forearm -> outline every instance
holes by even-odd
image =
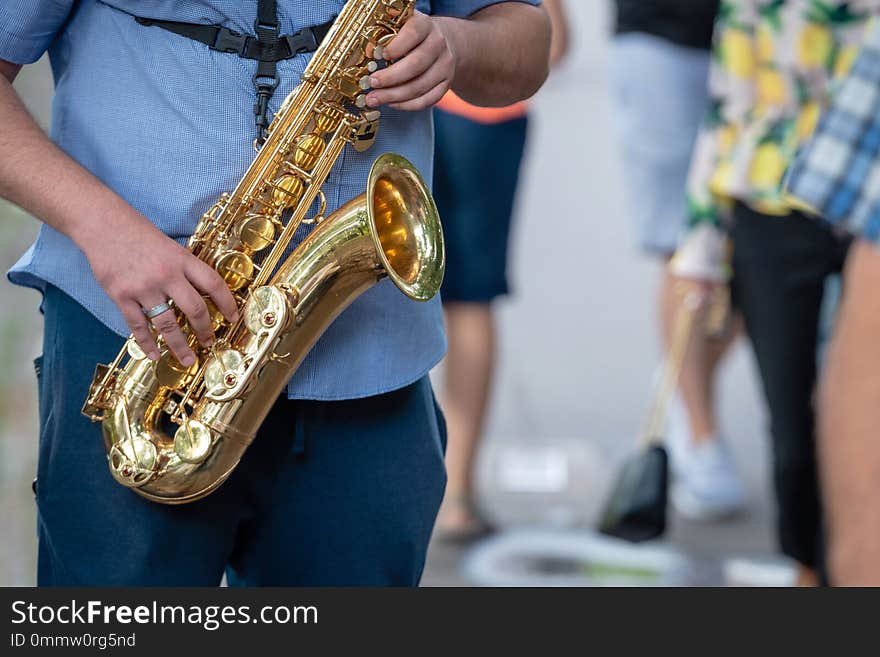
[[[482,106],[504,106],[530,97],[540,88],[547,76],[551,35],[550,21],[543,8],[516,2],[506,2],[487,7],[467,19],[436,17],[448,39],[456,61],[456,67],[451,86],[454,92],[468,102]]]
[[[880,345],[876,338],[880,330],[880,298],[876,293],[880,280],[880,253],[869,243],[857,243],[853,248],[846,274],[846,288],[820,391],[818,444],[829,545],[829,563],[833,585],[880,586],[880,493],[880,445],[876,437],[880,416],[877,400],[880,395]]]
[[[543,4],[549,16],[552,28],[552,34],[549,61],[551,68],[555,67],[567,54],[569,46],[569,32],[568,21],[566,11],[563,5],[563,0],[544,0]]]
[[[81,247],[91,240],[98,240],[103,232],[113,229],[114,224],[124,218],[148,222],[121,198],[66,154],[51,141],[31,117],[14,90],[10,81],[14,76],[14,69],[4,62],[0,79],[0,123],[4,128],[0,133],[0,151],[5,154],[0,160],[0,195],[69,237]]]

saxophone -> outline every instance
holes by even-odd
[[[111,365],[98,365],[82,413],[101,424],[110,472],[116,481],[151,501],[177,505],[201,499],[217,489],[231,474],[291,376],[328,326],[353,300],[386,276],[409,298],[425,302],[438,292],[445,266],[444,242],[437,210],[426,184],[412,165],[400,155],[384,154],[373,162],[365,192],[325,218],[326,201],[320,187],[347,144],[363,152],[375,142],[381,113],[365,106],[370,74],[382,64],[382,50],[414,12],[414,0],[348,0],[303,74],[301,81],[285,100],[268,129],[267,139],[233,192],[224,195],[201,217],[187,247],[220,274],[238,301],[240,319],[230,325],[209,301],[215,336],[213,347],[203,349],[183,316],[177,318],[198,360],[190,367],[183,366],[160,339],[160,360],[150,361],[131,336]],[[302,224],[315,224],[307,238],[282,261],[294,233]]]

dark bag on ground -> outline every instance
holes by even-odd
[[[648,421],[642,433],[639,447],[635,455],[628,459],[621,470],[601,515],[598,529],[603,534],[633,542],[648,541],[664,535],[667,523],[667,495],[669,479],[668,457],[662,438],[669,402],[677,386],[684,357],[702,297],[695,292],[687,292],[678,311],[670,347],[655,393]]]
[[[600,520],[599,531],[603,534],[633,542],[640,542],[654,539],[662,536],[666,528],[668,478],[668,460],[665,448],[658,444],[652,444],[642,449],[625,463],[620,472],[617,481],[607,502]]]

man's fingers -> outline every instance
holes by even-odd
[[[227,321],[232,322],[237,321],[239,312],[237,304],[229,288],[217,272],[208,265],[192,256],[187,264],[185,270],[186,277],[195,288],[208,295],[214,302]]]
[[[437,66],[431,68],[411,81],[399,86],[369,93],[368,104],[381,105],[406,102],[423,96],[447,79],[446,71],[441,67]]]
[[[169,310],[152,319],[152,324],[154,328],[164,339],[166,343],[180,363],[187,367],[191,366],[195,361],[195,356],[189,346],[177,321],[177,318],[173,310]]]
[[[370,82],[374,90],[387,89],[401,85],[417,78],[435,65],[448,51],[441,36],[437,35],[432,35],[405,57],[395,62],[386,68],[373,74],[370,78]]]
[[[444,80],[426,94],[418,98],[404,102],[396,103],[390,105],[393,109],[405,111],[419,111],[436,105],[450,88],[448,80]]]
[[[201,344],[207,347],[213,343],[214,336],[212,322],[208,308],[202,296],[190,285],[184,281],[178,286],[169,290],[169,295],[181,312],[185,315]]]
[[[384,55],[385,59],[393,61],[399,59],[409,53],[421,43],[422,43],[431,31],[432,27],[431,19],[425,15],[417,12],[414,16],[406,22],[396,36],[384,49]]]
[[[155,336],[151,332],[149,328],[149,324],[140,307],[137,303],[131,302],[120,306],[120,310],[130,329],[138,345],[151,360],[158,360],[160,354]]]

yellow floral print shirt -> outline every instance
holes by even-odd
[[[880,0],[722,0],[713,38],[713,59],[709,82],[712,103],[697,141],[688,182],[688,229],[677,256],[679,273],[704,278],[726,279],[723,242],[726,209],[735,201],[745,202],[762,213],[783,216],[793,209],[783,194],[782,179],[799,146],[813,134],[821,110],[829,103],[833,80],[844,75],[854,62],[867,20],[880,9]]]

